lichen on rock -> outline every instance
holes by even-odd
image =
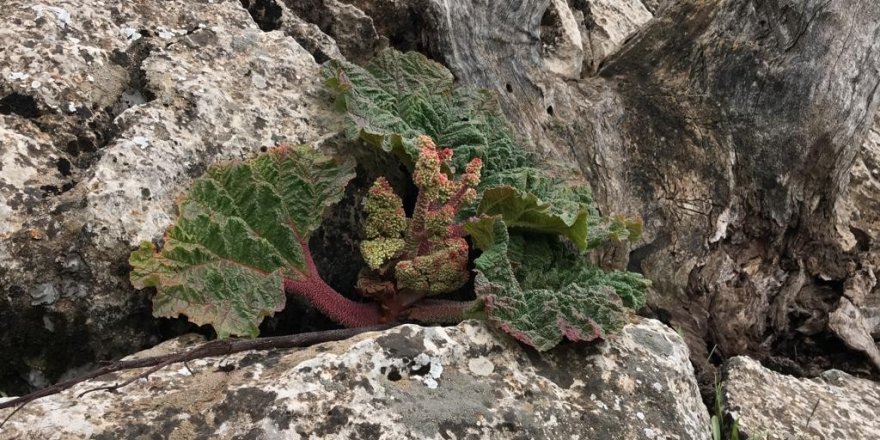
[[[598,346],[572,345],[541,355],[499,335],[478,321],[466,321],[454,327],[424,327],[409,325],[303,349],[248,352],[190,362],[189,369],[170,366],[128,386],[124,394],[92,393],[76,398],[84,390],[125,380],[139,371],[129,371],[83,383],[60,394],[42,399],[24,408],[4,426],[4,434],[27,437],[39,436],[123,438],[139,435],[206,437],[228,439],[249,435],[257,438],[300,439],[318,437],[329,439],[368,438],[420,439],[475,438],[510,439],[527,438],[643,438],[648,429],[658,438],[708,439],[708,418],[700,398],[682,338],[656,321],[644,320],[626,327],[617,338]],[[169,349],[178,350],[180,345],[169,341]],[[219,364],[234,367],[218,370]],[[10,410],[0,410],[1,418]]]

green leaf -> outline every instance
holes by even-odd
[[[581,252],[588,248],[588,228],[591,223],[598,223],[598,214],[593,207],[591,195],[587,187],[573,187],[560,179],[552,178],[536,168],[522,167],[497,173],[486,178],[482,183],[485,190],[476,213],[491,215],[501,215],[508,227],[548,234],[558,234],[569,238]]]
[[[477,214],[502,215],[507,227],[542,233],[562,235],[570,239],[580,251],[593,249],[606,240],[635,240],[641,233],[641,220],[620,217],[603,218],[595,208],[589,187],[572,185],[559,178],[551,177],[544,170],[528,167],[520,167],[495,173],[484,178],[481,184],[483,197],[477,210]]]
[[[394,154],[411,169],[419,153],[415,139],[421,135],[429,135],[439,146],[453,149],[452,169],[460,172],[471,158],[478,157],[484,162],[483,178],[478,189],[480,194],[494,187],[509,186],[516,190],[495,190],[485,202],[494,208],[480,213],[503,214],[508,226],[544,233],[556,233],[569,237],[581,251],[599,246],[603,240],[635,238],[630,234],[623,234],[617,223],[601,218],[595,209],[589,189],[584,186],[574,187],[535,168],[536,159],[516,140],[491,91],[455,87],[453,75],[444,67],[416,52],[404,53],[388,49],[364,67],[341,61],[329,61],[324,67],[325,82],[336,94],[338,108],[346,114],[348,135]],[[461,218],[475,215],[474,206],[462,210]],[[495,203],[502,197],[506,203]]]
[[[545,203],[532,193],[519,190],[511,186],[500,186],[486,190],[479,205],[477,212],[481,214],[492,215],[501,215],[504,221],[512,228],[519,228],[541,233],[558,234],[568,238],[582,251],[586,248],[587,242],[588,213],[587,209],[579,209],[573,212],[561,210],[549,203]]]
[[[478,189],[480,194],[493,187],[508,186],[516,189],[516,194],[499,190],[486,201],[499,210],[482,212],[491,214],[506,213],[505,220],[512,227],[547,233],[559,233],[571,239],[581,251],[594,248],[607,239],[623,240],[637,238],[634,219],[621,227],[621,222],[601,218],[594,206],[589,189],[584,186],[572,186],[535,168],[537,161],[515,138],[492,93],[488,91],[455,86],[453,76],[446,68],[416,52],[404,53],[388,49],[364,67],[336,60],[326,63],[323,72],[326,84],[336,93],[337,105],[345,114],[348,135],[396,155],[408,167],[412,167],[419,153],[415,140],[419,135],[429,135],[439,146],[453,149],[452,169],[460,172],[471,158],[478,157],[484,162],[483,178]],[[509,207],[493,203],[499,196],[519,206]],[[463,210],[461,218],[475,215],[474,206]]]
[[[487,249],[495,243],[496,239],[495,234],[497,230],[496,225],[501,219],[500,216],[491,216],[483,215],[479,217],[472,219],[464,225],[464,228],[469,235],[476,248],[481,249]]]
[[[453,74],[441,64],[430,60],[419,52],[404,53],[392,50],[385,50],[367,65],[367,69],[386,92],[397,97],[414,95],[423,96],[430,96],[452,92]]]
[[[445,67],[416,52],[404,53],[393,50],[386,50],[379,54],[371,63],[364,67],[337,60],[326,63],[323,72],[326,84],[337,94],[337,107],[346,114],[349,137],[359,138],[372,145],[395,154],[409,167],[413,165],[418,155],[415,139],[422,134],[431,136],[439,146],[454,150],[453,167],[460,172],[471,158],[480,157],[484,163],[484,173],[534,164],[534,159],[514,139],[512,132],[497,107],[492,95],[485,91],[454,87],[454,77]]]
[[[597,217],[590,217],[589,226],[590,233],[587,248],[591,249],[596,247],[606,240],[622,241],[626,240],[633,241],[637,239],[641,236],[643,228],[643,224],[641,219],[637,217],[633,218],[628,218],[621,216],[615,216],[608,218]]]
[[[191,190],[178,204],[179,218],[167,233],[162,251],[158,252],[146,241],[130,257],[132,283],[136,288],[157,287],[157,293],[154,299],[154,316],[172,318],[184,313],[197,325],[212,324],[220,338],[232,335],[256,336],[263,318],[283,309],[286,298],[282,286],[284,278],[301,279],[311,276],[306,263],[308,238],[319,226],[325,210],[342,199],[346,185],[354,176],[354,164],[350,161],[341,163],[315,152],[308,146],[280,147],[253,160],[213,167],[202,177],[195,181]]]
[[[476,273],[475,290],[485,303],[485,312],[488,319],[519,340],[540,350],[548,350],[564,339],[575,341],[590,340],[601,337],[607,332],[619,330],[627,320],[628,308],[638,308],[644,304],[644,294],[649,282],[637,274],[622,272],[606,272],[587,264],[577,253],[567,250],[562,243],[549,237],[510,235],[504,222],[496,221],[491,236],[494,240],[475,261]],[[465,230],[480,239],[474,242],[485,244],[487,237],[485,220],[465,225]]]

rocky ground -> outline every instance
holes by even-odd
[[[429,328],[407,325],[337,343],[319,345],[304,351],[249,353],[197,361],[188,370],[181,366],[167,369],[129,388],[122,397],[108,393],[91,394],[77,400],[76,395],[90,388],[124,380],[123,376],[106,377],[32,404],[16,415],[4,429],[13,436],[45,436],[56,438],[131,438],[157,435],[163,438],[328,438],[389,439],[458,438],[644,438],[707,438],[709,423],[681,337],[655,320],[628,327],[617,340],[598,349],[584,345],[566,347],[540,357],[505,338],[492,333],[482,324],[471,320],[458,326]],[[226,372],[217,370],[218,363],[236,367]],[[165,349],[178,349],[179,344],[167,343]]]
[[[595,254],[602,265],[640,271],[655,282],[643,314],[679,331],[683,340],[647,319],[600,350],[647,343],[654,355],[669,343],[675,359],[661,369],[665,381],[656,393],[616,376],[612,364],[628,370],[653,363],[647,352],[591,353],[582,346],[537,358],[500,340],[483,338],[473,323],[446,330],[403,327],[388,334],[454,340],[450,347],[418,348],[448,365],[436,391],[418,377],[379,386],[377,369],[403,360],[399,353],[359,364],[362,368],[348,377],[411,403],[433,392],[473,404],[477,420],[462,421],[462,414],[426,422],[388,402],[366,412],[363,406],[377,396],[352,385],[341,392],[320,376],[357,357],[371,343],[390,353],[393,347],[370,337],[335,345],[338,357],[316,353],[251,354],[252,365],[219,382],[216,373],[184,379],[214,381],[203,397],[216,411],[200,420],[104,399],[78,402],[65,394],[21,414],[16,430],[55,404],[72,414],[96,411],[138,411],[158,417],[168,429],[233,437],[298,431],[290,417],[312,409],[296,406],[298,388],[267,388],[254,370],[284,376],[329,399],[343,392],[345,405],[317,409],[363,439],[415,435],[419,423],[451,423],[447,437],[516,438],[511,425],[530,436],[600,435],[588,429],[613,429],[625,438],[705,438],[707,413],[680,407],[672,420],[650,412],[674,403],[680,392],[712,404],[715,378],[725,376],[724,394],[730,414],[750,436],[773,435],[797,438],[877,438],[877,383],[880,366],[880,299],[874,271],[880,227],[880,48],[880,3],[859,1],[613,0],[534,0],[483,2],[452,0],[65,0],[7,0],[0,12],[0,291],[0,392],[18,395],[194,329],[179,321],[157,321],[150,316],[149,292],[135,292],[128,280],[127,256],[139,240],[157,240],[175,216],[173,200],[213,162],[251,156],[279,142],[312,143],[331,150],[344,146],[340,122],[319,80],[320,63],[336,57],[361,62],[385,47],[419,51],[447,65],[461,83],[493,90],[519,133],[554,168],[590,182],[603,213],[640,214],[645,220],[644,240],[627,249],[607,248]],[[332,234],[315,234],[319,264],[330,279],[350,286],[352,237],[341,224]],[[326,328],[331,325],[303,307],[292,307],[285,316],[267,323],[266,332]],[[485,381],[467,365],[479,357],[455,358],[454,351],[504,345],[505,352],[479,356],[511,366],[511,371],[493,370]],[[604,392],[627,395],[626,423],[603,425],[591,410],[614,411]],[[521,402],[531,380],[554,409],[541,412]],[[90,420],[70,426],[72,437],[123,429]],[[503,395],[501,406],[482,404],[473,387],[490,383]],[[249,435],[223,422],[247,416],[262,429]],[[172,391],[184,375],[174,368],[154,378]],[[360,422],[392,413],[411,415],[377,428]],[[253,407],[272,403],[284,416],[255,413]],[[562,371],[579,373],[567,379],[540,379]],[[321,430],[317,417],[299,427]],[[595,399],[577,394],[596,386]],[[649,334],[632,343],[632,329]],[[135,428],[161,434],[162,427]]]

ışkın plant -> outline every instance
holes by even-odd
[[[622,327],[630,311],[643,305],[648,281],[635,273],[601,270],[587,263],[581,254],[606,239],[623,240],[639,236],[640,221],[600,218],[587,188],[572,185],[537,168],[531,155],[520,147],[486,92],[454,87],[448,70],[420,55],[387,51],[365,68],[333,60],[325,66],[326,79],[348,119],[349,134],[395,155],[410,169],[418,194],[412,216],[407,219],[402,201],[383,177],[375,181],[362,205],[367,214],[361,252],[368,267],[362,270],[355,290],[369,302],[351,301],[328,286],[319,275],[308,246],[309,236],[318,228],[327,208],[340,201],[345,187],[354,175],[354,164],[318,154],[309,147],[279,147],[256,159],[212,167],[178,203],[179,219],[168,231],[161,251],[146,242],[130,256],[132,283],[139,288],[155,286],[154,315],[173,317],[185,313],[196,324],[212,324],[220,337],[235,335],[256,336],[261,319],[284,308],[287,294],[303,297],[330,318],[349,327],[406,319],[425,321],[455,321],[469,316],[485,318],[507,333],[543,351],[563,340],[590,340]],[[467,236],[482,254],[473,261],[475,300],[451,301],[434,297],[463,288],[471,279]]]
[[[396,156],[411,169],[419,153],[418,138],[427,134],[438,144],[455,152],[449,164],[453,172],[460,172],[472,158],[477,157],[483,161],[483,177],[478,187],[479,206],[462,206],[462,212],[470,216],[478,214],[502,215],[508,227],[566,237],[581,251],[595,248],[606,240],[629,240],[638,237],[641,231],[641,221],[620,217],[602,218],[594,206],[589,186],[572,185],[540,168],[534,155],[518,142],[495,101],[494,95],[484,90],[455,86],[452,74],[443,66],[416,52],[403,53],[386,49],[364,67],[335,59],[325,64],[323,72],[326,84],[336,95],[336,105],[345,114],[348,135]]]
[[[279,147],[254,160],[214,167],[195,183],[189,195],[179,202],[180,219],[167,233],[162,251],[156,251],[153,245],[145,242],[129,259],[133,267],[131,278],[136,288],[157,287],[153,314],[172,317],[184,312],[194,324],[212,324],[220,337],[233,334],[255,336],[262,317],[284,309],[286,294],[300,296],[334,320],[346,326],[363,326],[392,321],[424,297],[454,291],[469,281],[468,246],[462,226],[455,223],[455,215],[463,204],[473,203],[480,176],[481,160],[473,159],[460,179],[450,179],[440,168],[453,155],[449,149],[437,149],[430,137],[420,138],[421,151],[413,178],[419,193],[412,219],[406,219],[401,201],[384,178],[377,179],[363,205],[368,215],[364,226],[367,239],[361,243],[362,252],[372,271],[363,271],[356,290],[372,302],[351,301],[333,289],[319,275],[307,242],[311,234],[318,228],[324,209],[340,200],[354,165],[312,152],[309,147]],[[434,313],[430,304],[419,307],[420,314],[438,319],[456,319],[470,303],[458,308],[439,302]]]
[[[394,319],[407,308],[426,297],[455,291],[471,280],[468,265],[469,246],[464,237],[464,228],[455,221],[461,207],[474,203],[482,165],[480,158],[471,159],[459,179],[450,179],[441,169],[454,155],[450,149],[438,149],[429,136],[421,136],[418,140],[420,150],[413,174],[413,181],[419,192],[411,218],[406,218],[402,202],[384,178],[376,179],[363,204],[367,215],[364,226],[365,239],[360,246],[362,254],[369,267],[360,274],[357,287],[358,292],[381,303],[387,319]],[[443,308],[436,312],[436,319],[444,319]]]
[[[285,292],[298,294],[334,320],[346,326],[362,326],[379,323],[381,311],[376,304],[355,302],[339,294],[320,278],[308,245],[309,237],[320,225],[325,210],[342,199],[344,188],[355,175],[353,161],[339,161],[317,153],[307,146],[293,147],[281,146],[253,160],[211,167],[205,175],[195,181],[188,195],[178,201],[179,219],[166,233],[162,250],[158,252],[150,242],[144,242],[130,257],[132,283],[136,288],[157,287],[157,293],[153,300],[154,316],[172,318],[184,313],[195,324],[211,324],[220,337],[232,335],[257,336],[259,324],[263,318],[283,309],[286,302]]]

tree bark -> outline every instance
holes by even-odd
[[[863,372],[867,358],[843,348],[840,339],[857,349],[827,324],[843,296],[874,297],[872,237],[854,227],[844,206],[851,168],[880,102],[880,4],[870,1],[686,0],[651,6],[657,15],[602,63],[596,75],[582,68],[584,46],[594,2],[535,0],[492,2],[422,0],[409,2],[422,20],[420,36],[397,45],[421,50],[449,65],[461,82],[497,91],[503,108],[521,134],[559,168],[573,163],[590,181],[603,213],[640,214],[645,220],[645,235],[628,256],[628,268],[642,272],[654,281],[647,312],[685,331],[695,364],[710,378],[715,369],[707,361],[711,349],[714,361],[745,353],[788,372],[810,375],[830,366]],[[393,34],[412,35],[412,31],[383,22],[374,14],[378,26]]]

